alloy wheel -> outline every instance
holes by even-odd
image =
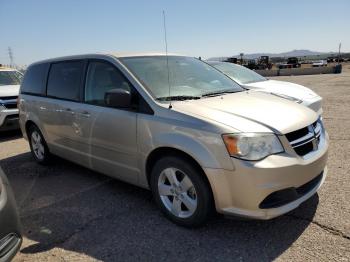
[[[198,203],[196,191],[194,186],[190,178],[182,171],[178,169],[170,167],[163,170],[160,175],[158,181],[158,192],[161,200],[164,205],[171,213],[177,217],[183,218],[187,218],[193,215],[197,208]]]
[[[33,131],[31,135],[31,142],[33,151],[35,155],[39,160],[43,160],[45,155],[45,149],[42,140],[41,136],[37,131]]]

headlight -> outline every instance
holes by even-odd
[[[224,134],[223,139],[227,149],[230,156],[239,158],[245,160],[260,160],[270,155],[285,152],[277,136],[273,134],[245,133],[238,133],[236,134]]]
[[[283,94],[275,93],[271,93],[271,94],[285,99],[301,104],[303,101],[303,100],[293,97]]]

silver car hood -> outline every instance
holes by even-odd
[[[173,110],[194,116],[199,117],[220,123],[242,132],[273,132],[283,134],[302,128],[316,121],[318,117],[316,113],[310,109],[296,103],[261,92],[247,91],[219,96],[199,99],[200,100],[192,100],[173,102]]]
[[[20,87],[20,85],[3,85],[5,86],[0,86],[0,100],[1,98],[1,97],[16,96],[18,96]]]
[[[243,86],[249,89],[261,90],[262,91],[271,93],[282,94],[297,98],[302,100],[307,99],[308,99],[319,96],[317,94],[308,88],[297,84],[283,81],[275,80],[269,80],[265,81],[257,82],[246,84]]]

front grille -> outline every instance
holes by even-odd
[[[5,97],[0,97],[0,100],[5,100],[3,101],[7,100],[10,100],[17,99],[17,96],[7,96]]]
[[[295,151],[298,155],[303,156],[313,151],[313,146],[312,142],[309,142],[304,145],[299,147],[294,148]]]
[[[289,141],[293,141],[299,139],[299,138],[304,136],[308,134],[309,132],[308,127],[306,127],[289,133],[287,134],[286,135],[286,136],[288,140]]]
[[[17,96],[12,96],[8,97],[0,97],[0,104],[6,108],[7,109],[16,109],[17,107]]]
[[[17,107],[17,103],[6,103],[4,104],[3,104],[5,108],[10,109],[16,109]]]
[[[299,156],[304,156],[313,151],[318,149],[319,141],[320,143],[320,138],[322,131],[322,125],[320,121],[320,119],[309,126],[303,128],[289,133],[285,135],[288,140],[295,151]]]

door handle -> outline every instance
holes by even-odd
[[[82,116],[88,118],[90,117],[90,113],[88,111],[84,111],[79,114]]]

